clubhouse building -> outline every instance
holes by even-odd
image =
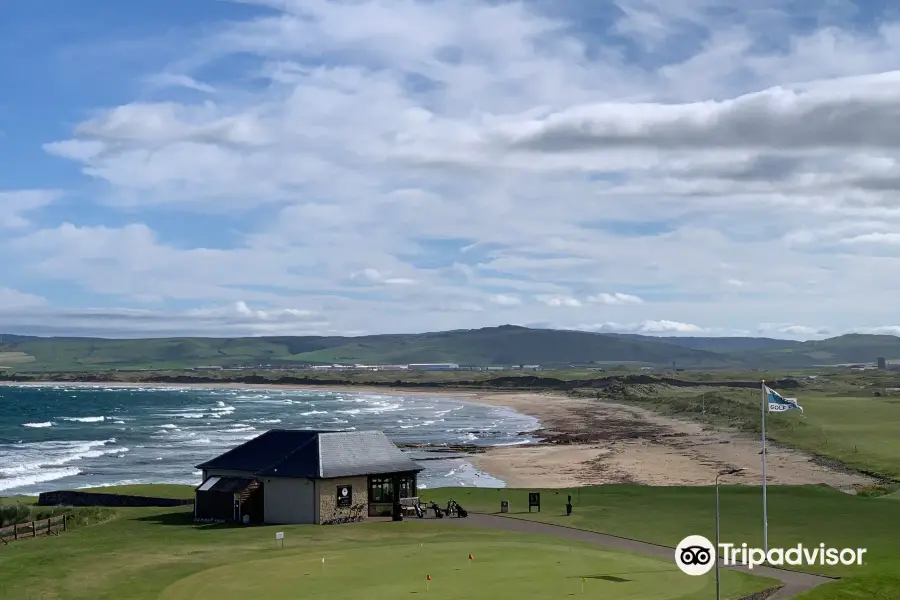
[[[318,431],[273,429],[196,467],[202,471],[203,483],[195,489],[195,520],[277,524],[308,524],[325,523],[338,516],[353,513],[369,516],[392,516],[400,499],[415,497],[417,493],[417,475],[422,469],[380,431]]]

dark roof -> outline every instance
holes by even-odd
[[[419,471],[423,470],[380,431],[316,431],[275,429],[267,432],[199,466],[195,468],[250,472],[259,476],[303,478],[317,479],[402,472]]]

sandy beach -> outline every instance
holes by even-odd
[[[698,423],[660,415],[648,410],[603,400],[571,398],[560,394],[524,392],[486,392],[467,390],[423,388],[393,388],[378,386],[324,386],[218,383],[196,384],[110,383],[104,382],[52,382],[5,385],[59,385],[85,387],[181,387],[241,389],[304,390],[451,396],[463,401],[506,407],[539,420],[542,429],[534,433],[544,439],[542,443],[497,447],[470,457],[476,467],[506,482],[509,487],[567,488],[608,483],[633,483],[651,485],[710,485],[720,469],[743,468],[744,472],[729,477],[729,482],[757,485],[761,482],[760,439],[740,432],[708,429]],[[875,481],[863,475],[836,470],[820,464],[809,455],[770,442],[767,448],[767,476],[770,484],[826,484],[846,490],[870,484]]]
[[[761,481],[760,439],[735,431],[709,430],[699,423],[672,418],[639,408],[601,400],[572,398],[555,394],[477,394],[473,401],[508,407],[539,419],[543,427],[542,432],[547,444],[496,448],[472,458],[475,466],[504,480],[511,487],[530,487],[561,488],[610,483],[633,483],[651,485],[710,485],[719,471],[728,468],[744,468],[744,472],[729,477],[728,482],[759,485]],[[819,464],[810,455],[769,442],[767,446],[767,475],[769,484],[825,484],[844,489],[852,489],[875,481],[863,475],[835,470]]]

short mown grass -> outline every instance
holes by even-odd
[[[57,600],[243,600],[247,598],[321,598],[386,600],[423,593],[437,600],[553,598],[584,593],[612,600],[702,600],[714,593],[714,577],[686,577],[670,562],[549,537],[514,534],[421,521],[367,523],[330,526],[232,527],[192,524],[190,508],[118,508],[118,519],[58,536],[24,540],[0,547],[0,598],[22,600],[52,599]],[[723,598],[735,598],[770,587],[776,582],[729,571],[723,573]],[[284,532],[284,548],[276,545],[275,531]]]
[[[808,566],[801,569],[825,575],[841,577],[840,581],[822,586],[803,596],[804,600],[859,599],[900,599],[900,538],[896,533],[900,524],[900,503],[883,497],[857,497],[823,486],[768,486],[769,547],[816,546],[867,548],[863,566]],[[459,488],[423,490],[421,495],[442,504],[452,497],[469,511],[499,513],[501,499],[510,501],[510,516],[590,530],[675,547],[686,535],[699,534],[714,540],[714,489],[707,487],[655,487],[631,485],[609,485],[571,490],[541,490],[541,512],[528,512],[528,493],[535,490]],[[722,541],[762,548],[763,529],[761,488],[748,486],[721,486],[720,491],[720,524]],[[574,514],[566,517],[565,504],[571,494]]]

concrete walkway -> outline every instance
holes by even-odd
[[[632,552],[660,558],[674,563],[674,548],[579,529],[505,516],[469,513],[468,519],[446,518],[441,522],[464,526],[469,526],[522,533],[546,535],[599,545],[613,549]],[[775,579],[782,582],[783,587],[768,600],[785,600],[835,579],[822,576],[796,572],[773,567],[757,566],[751,570],[744,566],[732,566],[723,568]]]

